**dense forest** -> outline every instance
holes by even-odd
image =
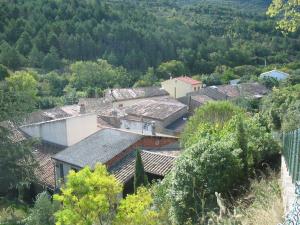
[[[276,29],[276,21],[266,16],[266,10],[271,1],[217,0],[178,0],[174,1],[168,0],[139,1],[129,0],[122,1],[112,0],[67,0],[63,1],[55,0],[17,0],[13,1],[3,0],[0,5],[0,81],[16,70],[27,70],[37,82],[38,90],[38,108],[49,108],[59,105],[76,103],[80,97],[90,97],[101,96],[105,89],[115,87],[135,87],[159,85],[160,81],[170,77],[186,74],[203,81],[207,85],[227,84],[231,79],[242,78],[242,81],[257,80],[260,73],[276,67],[290,73],[300,74],[299,52],[300,48],[299,31],[285,35]]]
[[[156,67],[162,63],[171,60],[178,60],[183,62],[188,74],[209,74],[215,71],[216,66],[223,65],[233,67],[244,65],[284,64],[300,58],[299,53],[300,45],[299,32],[285,37],[275,29],[275,22],[265,16],[265,11],[269,1],[220,1],[184,1],[137,1],[129,0],[125,1],[71,0],[62,1],[54,0],[37,1],[29,0],[16,0],[12,2],[5,0],[0,2],[0,34],[1,46],[0,63],[13,70],[23,67],[33,67],[48,70],[59,69],[77,60],[95,60],[101,58],[116,66],[122,66],[134,74],[140,74],[146,71],[148,67]]]

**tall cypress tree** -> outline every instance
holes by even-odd
[[[247,143],[248,143],[247,139],[247,135],[245,129],[244,124],[242,120],[241,115],[238,119],[237,128],[237,138],[238,144],[241,150],[242,150],[241,154],[241,158],[243,163],[243,167],[244,177],[247,182],[248,178],[248,148]]]
[[[134,191],[136,194],[138,187],[142,186],[146,186],[148,183],[148,178],[145,172],[144,167],[141,156],[141,153],[139,149],[137,149],[136,152],[135,172],[134,179]]]

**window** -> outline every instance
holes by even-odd
[[[198,92],[200,89],[200,87],[198,87]]]
[[[196,91],[196,87],[194,87],[194,91]]]

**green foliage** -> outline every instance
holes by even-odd
[[[143,75],[143,77],[134,84],[134,87],[144,87],[153,86],[158,80],[155,74],[154,68],[153,67],[149,67],[145,75]]]
[[[23,64],[23,59],[21,55],[15,48],[10,46],[8,43],[5,42],[1,44],[0,53],[0,63],[12,69],[16,69],[20,68]]]
[[[149,182],[148,183],[148,178],[145,172],[144,167],[141,156],[141,153],[139,149],[137,150],[136,151],[136,157],[135,166],[134,183],[134,192],[137,193],[138,188],[141,186],[147,186]]]
[[[130,80],[126,70],[122,67],[114,67],[104,60],[101,59],[96,62],[87,61],[87,62],[80,61],[73,64],[70,67],[72,74],[71,82],[72,86],[79,90],[83,90],[89,88],[89,87],[107,89],[105,88],[112,87],[118,85],[124,87],[130,85]]]
[[[5,55],[10,57],[1,57],[1,64],[5,65],[12,69],[25,65],[49,69],[54,67],[58,69],[61,65],[51,53],[51,49],[55,48],[60,61],[65,58],[68,63],[80,60],[95,60],[99,58],[107,59],[110,64],[117,66],[122,66],[129,71],[138,71],[141,75],[150,67],[157,68],[165,62],[178,62],[178,69],[174,64],[168,69],[165,64],[157,71],[161,72],[160,78],[169,78],[169,71],[174,77],[183,73],[200,74],[212,74],[217,66],[222,65],[233,67],[245,65],[263,65],[266,59],[268,63],[283,63],[299,60],[299,33],[285,37],[278,35],[274,27],[275,22],[265,17],[265,4],[260,1],[242,1],[224,0],[220,5],[218,1],[131,1],[84,1],[76,0],[56,1],[52,0],[38,1],[34,0],[18,1],[11,5],[8,0],[0,2],[1,27],[0,39],[8,43],[11,48],[7,51],[1,51],[1,55]],[[223,79],[224,83],[232,74],[226,74]],[[133,73],[130,78],[135,82],[138,80]],[[140,85],[146,85],[144,78]],[[28,57],[26,61],[22,55]]]
[[[273,0],[271,5],[269,7],[267,14],[272,17],[277,17],[280,19],[277,23],[277,27],[285,32],[294,32],[298,29],[300,21],[300,17],[299,8],[300,4],[298,1],[290,0],[285,1],[283,0]]]
[[[277,87],[279,86],[279,82],[276,78],[270,77],[265,77],[261,79],[260,82],[265,86],[270,89],[274,88],[272,87]]]
[[[122,188],[117,179],[108,173],[104,165],[97,164],[93,172],[87,167],[84,168],[77,173],[71,171],[68,176],[66,186],[61,189],[61,194],[54,195],[54,199],[62,203],[63,204],[62,208],[55,215],[57,225],[63,224],[66,225],[77,224],[88,225],[108,223],[113,220],[115,204],[118,202],[118,196],[121,192]]]
[[[161,224],[159,220],[159,213],[153,209],[152,204],[153,206],[153,200],[151,192],[144,187],[140,187],[135,194],[129,195],[124,199],[121,200],[118,208],[117,213],[114,224],[119,225],[119,224],[130,225],[157,225]]]
[[[171,179],[170,185],[168,188],[168,199],[171,203],[170,212],[173,224],[184,224],[191,219],[193,225],[199,221],[204,215],[206,208],[213,208],[216,204],[214,200],[214,192],[218,192],[225,193],[234,187],[241,177],[241,167],[237,156],[239,152],[235,150],[232,142],[218,141],[210,141],[206,139],[200,139],[198,143],[185,150],[176,162],[175,167],[171,174],[170,173]]]
[[[32,47],[31,38],[29,34],[27,33],[29,32],[24,31],[21,35],[17,42],[16,43],[16,48],[21,54],[26,55],[29,53]]]
[[[42,65],[43,60],[41,59],[44,59],[44,55],[40,50],[39,52],[38,48],[34,45],[31,50],[28,56],[28,62],[29,66],[34,67],[41,67]]]
[[[0,64],[0,82],[6,78],[9,74],[9,72],[7,68],[8,67],[4,67],[6,66]]]
[[[237,126],[237,139],[238,145],[241,150],[241,160],[243,164],[243,168],[244,178],[247,182],[248,176],[248,172],[249,174],[248,167],[248,147],[247,134],[246,134],[244,125],[242,117],[238,117]]]
[[[288,131],[296,129],[300,126],[299,120],[300,122],[299,116],[300,84],[297,85],[279,88],[274,88],[272,92],[267,96],[263,98],[262,106],[261,106],[263,114],[267,118],[271,128],[278,130],[283,129],[283,131]]]
[[[56,49],[54,48],[56,47],[52,47],[49,52],[44,58],[42,63],[42,67],[47,70],[53,70],[59,68],[61,65],[60,59]],[[35,54],[37,54],[36,52]]]
[[[32,141],[26,139],[22,142],[15,140],[17,137],[15,133],[16,128],[14,127],[18,121],[20,121],[25,115],[33,110],[35,106],[36,95],[37,91],[36,82],[32,74],[23,71],[12,74],[0,83],[0,103],[1,107],[0,114],[0,120],[2,123],[0,127],[0,172],[1,188],[0,192],[5,193],[10,188],[22,187],[22,186],[26,185],[35,180],[34,171],[36,164],[32,151]]]
[[[51,72],[43,76],[41,80],[42,82],[47,84],[49,89],[49,93],[46,93],[49,95],[58,97],[63,95],[63,91],[68,82],[68,81],[65,75],[63,74],[59,74],[55,72]],[[42,89],[44,89],[43,87]]]
[[[220,102],[209,102],[203,106],[197,109],[193,117],[190,118],[181,137],[181,141],[184,147],[188,147],[197,142],[198,137],[194,133],[200,128],[208,127],[212,125],[221,129],[224,125],[227,122],[235,115],[243,112],[243,110],[229,101],[222,101]]]
[[[184,152],[178,158],[166,184],[167,193],[165,199],[162,204],[168,206],[166,202],[170,201],[170,213],[171,219],[174,224],[188,224],[187,220],[192,224],[201,223],[206,216],[207,210],[214,208],[216,204],[214,194],[216,192],[221,193],[226,196],[229,193],[238,185],[247,180],[248,174],[252,175],[255,167],[259,165],[262,161],[267,160],[279,152],[279,144],[273,139],[272,135],[264,125],[263,119],[257,114],[249,116],[241,109],[228,102],[215,102],[209,103],[201,107],[190,120],[183,135],[182,143],[185,148]]]
[[[26,217],[28,213],[28,205],[18,201],[11,201],[4,197],[1,197],[0,200],[0,224],[3,225],[25,225],[24,222],[23,222]]]
[[[27,219],[26,220],[26,225],[42,225],[40,224],[47,225],[55,225],[54,214],[59,208],[59,206],[58,202],[52,202],[48,193],[46,192],[41,192],[43,193],[38,194],[34,206],[30,211],[30,213]]]
[[[25,108],[26,104],[29,107],[25,111],[30,111],[32,107],[36,103],[38,90],[37,89],[37,82],[34,77],[36,74],[29,72],[21,71],[19,71],[12,74],[8,77],[5,79],[9,90],[9,92],[14,93],[20,96],[19,101],[24,101],[23,105]],[[13,104],[16,106],[17,102]],[[24,108],[20,109],[24,110]],[[14,109],[17,110],[19,109]]]
[[[186,70],[184,64],[180,61],[174,60],[173,60],[166,62],[162,63],[158,66],[157,71],[159,78],[168,79],[172,76],[172,77],[176,77],[184,75],[186,75]]]

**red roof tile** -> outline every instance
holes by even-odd
[[[176,79],[192,85],[196,85],[202,83],[200,81],[192,79],[192,78],[186,76],[183,76],[175,78]]]

